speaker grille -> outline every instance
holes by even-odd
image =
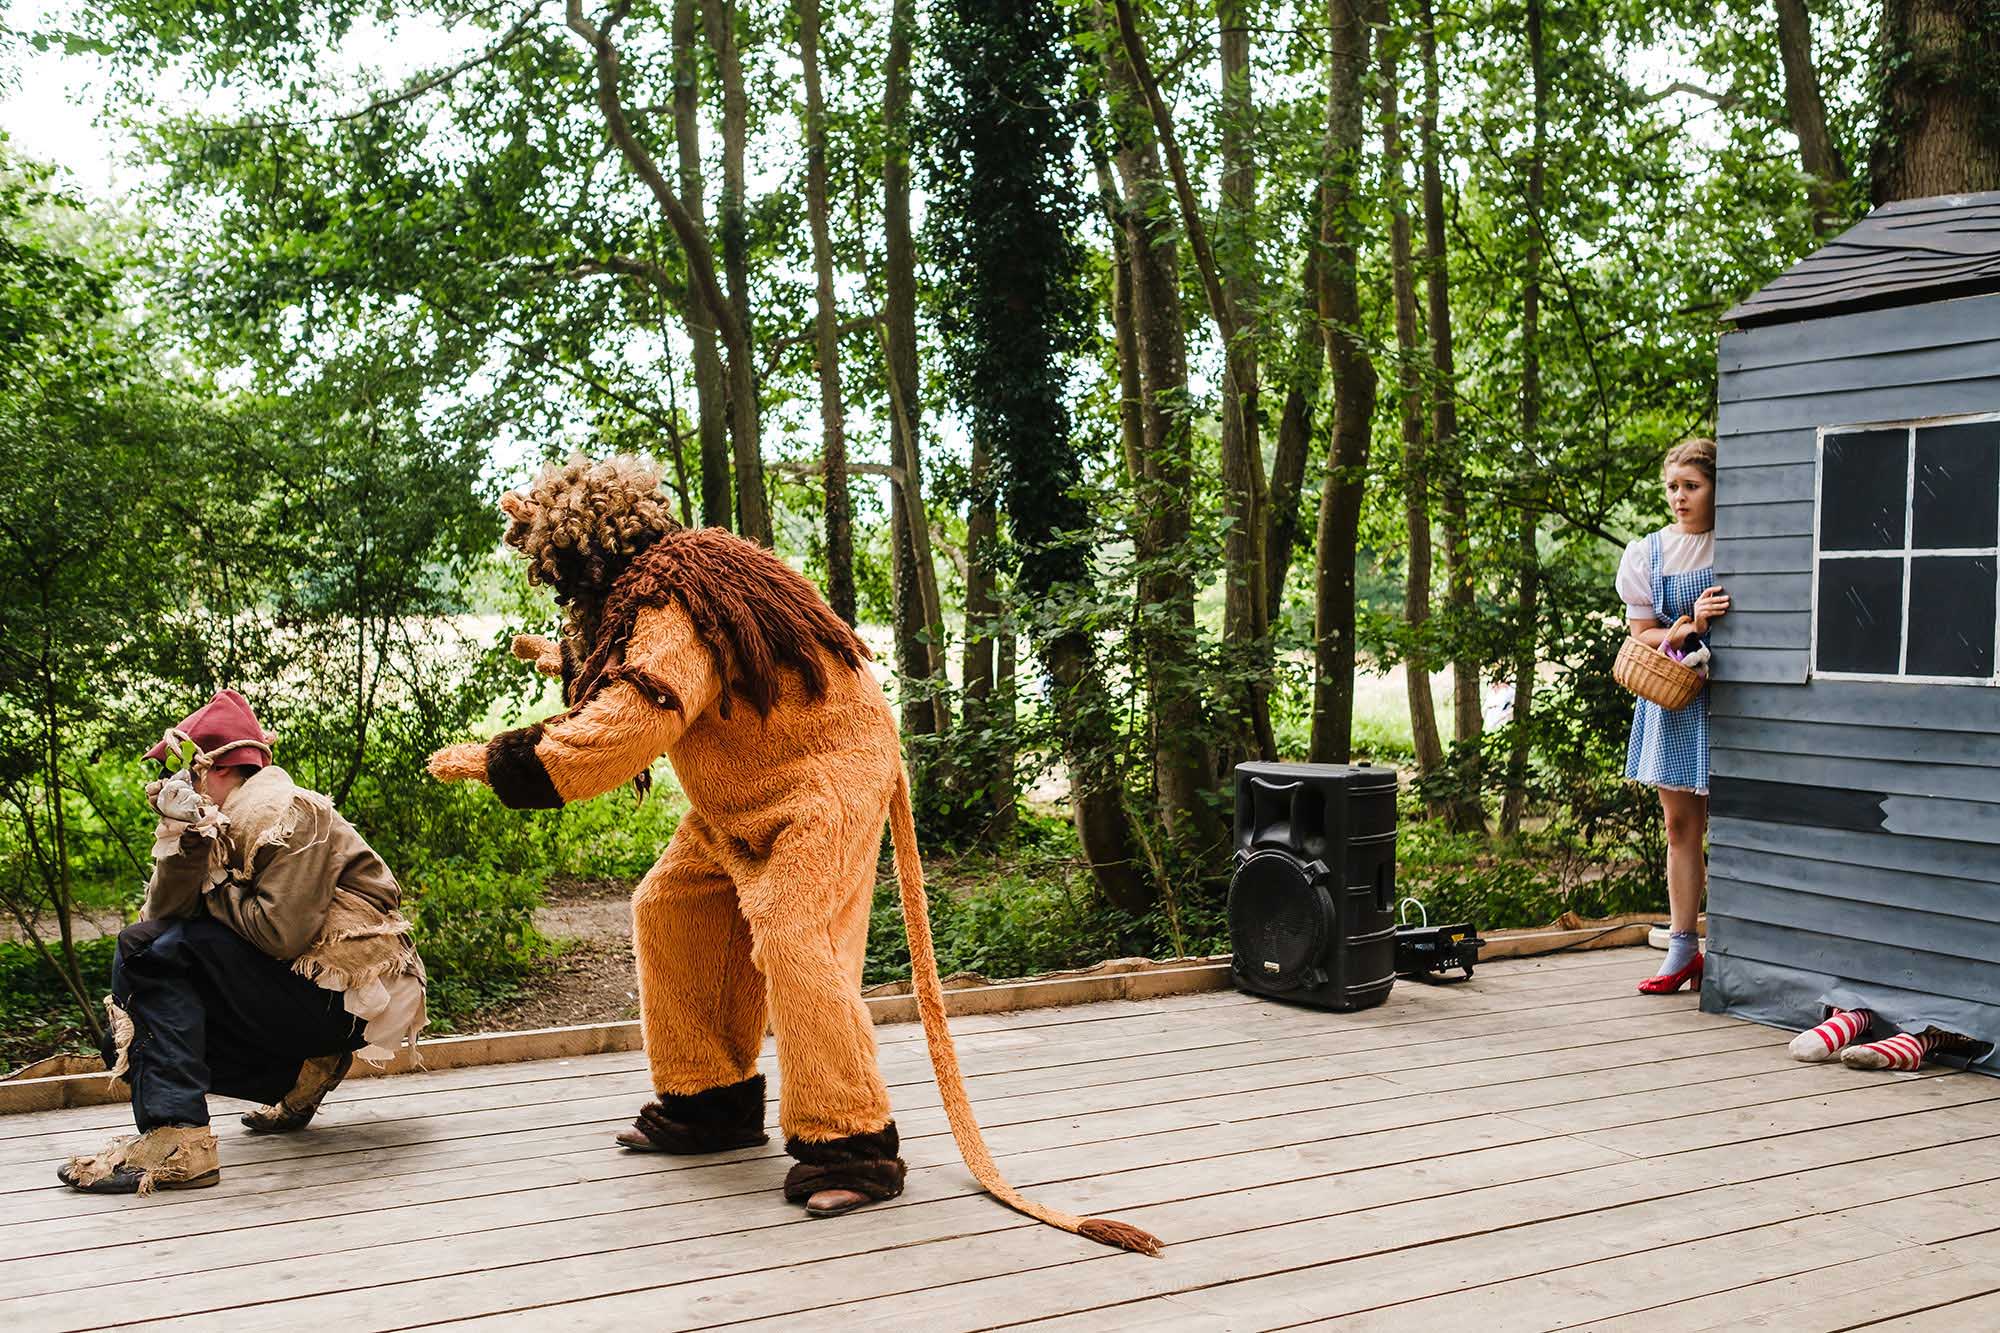
[[[1231,885],[1229,913],[1236,970],[1267,986],[1297,985],[1322,960],[1327,938],[1327,911],[1324,897],[1296,860],[1280,852],[1256,852],[1243,860]]]

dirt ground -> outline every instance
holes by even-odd
[[[560,955],[534,986],[533,993],[520,1000],[473,1014],[461,1028],[466,1031],[511,1031],[637,1018],[638,1006],[631,948],[630,885],[620,881],[556,880],[547,885],[544,904],[536,913],[536,924],[544,934],[562,946]]]

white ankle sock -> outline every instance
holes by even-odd
[[[1699,952],[1700,938],[1697,932],[1671,932],[1666,958],[1656,975],[1668,975],[1681,971],[1691,964]]]

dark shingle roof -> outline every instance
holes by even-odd
[[[1772,324],[1847,312],[1887,308],[2000,291],[2000,191],[1899,201],[1879,207],[1843,234],[1800,261],[1722,317],[1741,326]]]

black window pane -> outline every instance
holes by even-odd
[[[2000,421],[1918,429],[1916,436],[1916,474],[1913,492],[1913,546],[1920,548],[1993,547],[2000,529]]]
[[[1906,673],[1911,675],[1989,678],[1994,674],[1996,595],[2000,595],[1994,557],[1922,557],[1912,561],[1909,620],[1910,634]]]
[[[1896,674],[1900,658],[1903,560],[1878,558],[1874,559],[1827,559],[1820,562],[1817,613],[1817,666],[1824,671],[1882,674]]]
[[[1819,545],[1822,550],[1859,550],[1902,549],[1907,491],[1908,435],[1902,429],[1826,435],[1824,439],[1820,483]]]

